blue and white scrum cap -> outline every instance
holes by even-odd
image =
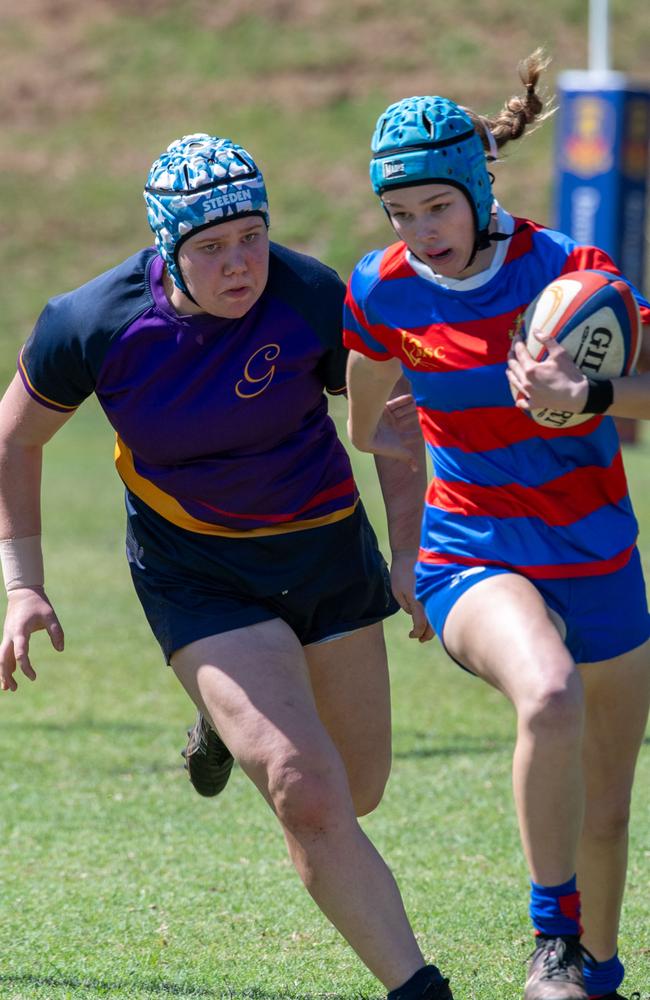
[[[414,96],[392,104],[378,119],[371,145],[373,156],[370,165],[370,178],[375,193],[381,195],[388,189],[437,182],[458,187],[467,196],[474,215],[478,242],[487,235],[493,201],[491,178],[487,169],[486,154],[480,137],[467,113],[451,100],[437,96]]]
[[[189,294],[178,266],[178,253],[183,241],[201,229],[242,216],[260,215],[269,227],[268,199],[263,175],[247,150],[228,139],[197,133],[175,140],[153,164],[149,172],[144,192],[148,221],[155,236],[155,243],[176,286],[185,294]]]

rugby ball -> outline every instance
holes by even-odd
[[[568,352],[576,364],[590,379],[606,379],[627,375],[634,370],[641,343],[641,323],[638,305],[630,288],[622,279],[606,271],[584,270],[567,273],[546,286],[524,313],[522,333],[528,350],[536,361],[542,361],[549,353],[536,336],[541,331],[556,339]],[[530,416],[540,425],[552,428],[572,427],[591,419],[593,415],[541,408],[530,411]]]

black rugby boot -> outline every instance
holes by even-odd
[[[229,779],[234,763],[233,757],[215,730],[207,722],[199,712],[194,726],[188,730],[188,743],[181,753],[185,760],[185,768],[188,772],[190,782],[199,795],[206,797],[214,797],[223,791]]]

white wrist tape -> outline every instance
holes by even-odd
[[[40,535],[26,537],[0,540],[0,559],[7,593],[20,588],[44,586],[44,570]]]

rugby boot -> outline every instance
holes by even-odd
[[[421,1000],[453,1000],[453,996],[450,988],[448,979],[440,976],[440,978],[431,981],[421,994]]]
[[[212,798],[222,792],[227,783],[234,764],[234,758],[217,733],[199,712],[194,726],[188,730],[188,741],[181,753],[185,760],[185,768],[188,772],[190,782],[199,795]]]
[[[389,992],[387,1000],[453,1000],[453,996],[449,986],[449,980],[443,977],[439,969],[434,965],[427,965],[419,970],[402,986]]]
[[[529,964],[528,975],[524,992],[524,1000],[589,1000],[583,977],[583,966],[586,953],[577,936],[551,937],[539,935]]]

